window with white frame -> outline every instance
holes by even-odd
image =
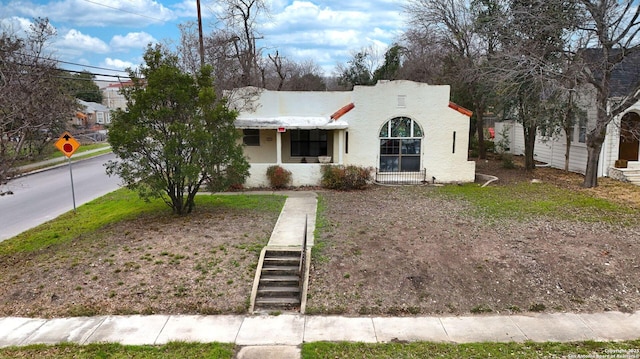
[[[413,120],[407,117],[396,117],[383,125],[380,131],[380,172],[416,172],[420,171],[421,148],[421,141],[423,136],[423,132],[420,126]]]
[[[104,124],[104,113],[102,112],[96,112],[96,122],[99,124]]]
[[[586,143],[587,129],[587,124],[586,119],[580,119],[578,123],[578,142],[581,143]]]

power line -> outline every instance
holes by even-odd
[[[112,9],[118,11],[135,15],[153,20],[159,21],[163,23],[164,23],[168,22],[165,20],[156,18],[142,14],[137,13],[119,8],[106,5],[102,3],[96,2],[89,0],[83,0],[86,2]]]
[[[106,68],[102,67],[87,65],[77,63],[69,62],[61,60],[52,60],[57,62],[72,65],[77,66],[90,68],[102,70],[117,72],[124,72],[124,70],[119,70]]]
[[[67,64],[82,67],[91,68],[108,71],[117,72],[125,72],[125,70],[112,69],[108,68],[101,67],[82,64],[65,61],[52,58],[39,57],[39,56],[24,53],[18,52],[15,53],[22,56],[25,56],[35,58],[39,58],[43,59],[47,61],[52,61],[54,62]],[[25,66],[29,66],[31,65],[20,64]],[[68,70],[68,71],[73,72],[72,70]]]

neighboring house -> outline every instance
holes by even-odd
[[[103,97],[103,105],[111,109],[126,109],[127,102],[124,96],[121,92],[121,88],[133,85],[133,81],[125,81],[127,82],[116,83],[110,84],[105,87],[101,88],[102,93]]]
[[[247,187],[268,186],[267,167],[277,164],[291,171],[293,186],[319,185],[321,176],[321,161],[342,165],[354,165],[372,168],[378,182],[473,182],[475,178],[475,163],[468,160],[469,127],[471,112],[450,102],[450,86],[436,86],[408,81],[380,81],[376,86],[357,86],[350,92],[295,92],[260,90],[253,88],[241,89],[237,92],[254,93],[250,110],[240,108],[235,125],[243,134],[245,153],[251,165]],[[241,101],[232,101],[238,108]]]
[[[81,100],[76,100],[80,106],[81,110],[77,112],[73,122],[76,126],[88,129],[98,125],[102,126],[111,123],[110,109],[101,104],[93,102],[88,102]]]
[[[621,170],[615,169],[616,163],[620,166],[625,164],[630,168],[640,168],[639,156],[640,148],[639,136],[640,130],[640,100],[618,116],[608,125],[605,139],[599,159],[598,177],[608,176],[623,179],[620,175]],[[571,144],[568,171],[585,174],[587,158],[586,138],[588,130],[596,120],[597,112],[594,89],[590,88],[581,92],[579,102],[587,115],[587,120],[576,123],[571,134]],[[622,63],[618,65],[613,73],[610,88],[610,103],[618,102],[636,88],[640,79],[640,52],[635,55],[628,57]],[[563,169],[565,164],[566,141],[564,131],[560,131],[559,135],[548,140],[538,134],[534,149],[535,160],[545,163],[552,167]],[[496,144],[502,139],[502,135],[506,134],[510,143],[509,153],[524,155],[524,138],[522,126],[518,123],[512,120],[495,123]]]

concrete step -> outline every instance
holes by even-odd
[[[300,261],[300,257],[299,255],[294,257],[290,256],[269,257],[265,257],[264,260],[264,265],[267,266],[267,265],[271,266],[275,265],[294,266],[299,266]]]
[[[298,276],[299,274],[299,270],[300,270],[299,266],[263,266],[262,271],[262,275],[283,275]]]
[[[299,286],[266,286],[258,288],[258,296],[262,298],[267,297],[295,297],[299,299],[300,291]]]
[[[296,308],[300,306],[300,302],[299,298],[289,297],[263,297],[261,298],[256,298],[256,306],[260,306],[260,309],[267,310],[272,309],[291,310]]]
[[[301,305],[301,290],[300,285],[301,281],[300,272],[301,250],[294,250],[268,249],[265,253],[260,271],[260,276],[255,295],[254,309],[259,310],[282,310],[286,311],[299,310]]]
[[[270,257],[299,257],[300,255],[300,251],[298,250],[277,250],[269,249],[271,250],[267,250],[265,254],[265,258]]]
[[[262,275],[259,282],[262,285],[291,286],[299,284],[300,278],[299,276],[285,275]]]

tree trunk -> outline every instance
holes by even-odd
[[[569,133],[567,133],[566,136],[566,145],[565,156],[564,171],[568,171],[569,169],[570,157],[571,143],[572,143],[570,138],[569,137]]]
[[[611,119],[607,113],[608,93],[598,93],[597,100],[598,104],[596,121],[595,126],[592,130],[588,132],[586,142],[588,156],[587,159],[587,165],[585,171],[585,176],[583,184],[583,187],[588,188],[592,188],[597,186],[598,168],[600,154],[606,135],[606,128]],[[608,80],[606,83],[608,86]]]
[[[569,171],[570,155],[572,141],[571,134],[572,136],[571,128],[566,128],[565,126],[564,130],[565,136],[565,144],[566,148],[565,152],[565,156],[564,171]]]
[[[537,127],[536,125],[527,125],[523,126],[525,146],[525,170],[534,170],[535,168],[534,152]]]
[[[478,137],[478,159],[486,159],[486,150],[484,140],[484,120],[483,113],[484,115],[484,110],[483,106],[477,105],[476,108],[476,126]]]
[[[600,138],[595,138],[601,136],[592,136],[590,135],[587,141],[587,151],[588,155],[587,159],[587,163],[583,185],[583,187],[588,188],[598,187],[598,172],[599,158],[602,147],[604,141],[604,137]]]

